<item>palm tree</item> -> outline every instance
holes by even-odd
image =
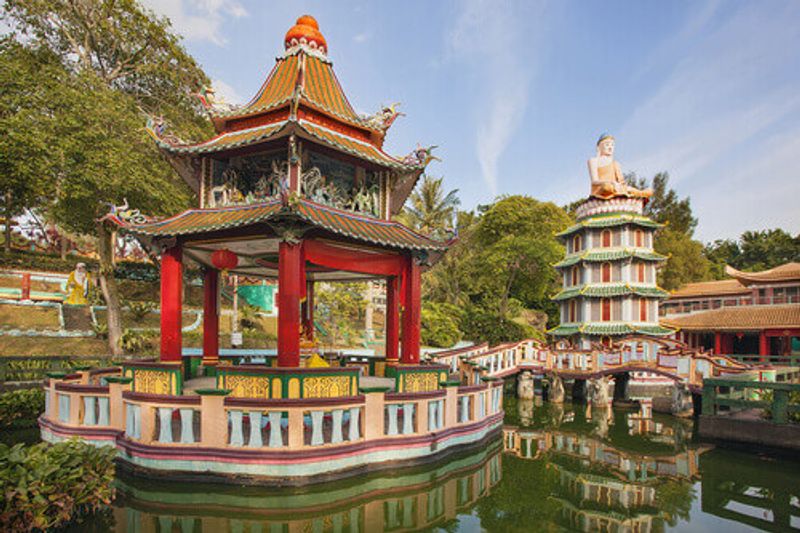
[[[442,186],[444,178],[434,178],[424,174],[422,181],[410,197],[403,211],[398,217],[401,222],[415,230],[430,235],[442,235],[454,227],[454,220],[460,201],[457,196],[458,190],[453,190],[445,194]]]

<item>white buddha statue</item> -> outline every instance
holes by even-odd
[[[629,186],[626,182],[620,166],[614,159],[615,141],[614,137],[608,134],[602,134],[598,140],[596,156],[588,160],[588,164],[591,181],[591,196],[602,199],[607,199],[618,197],[648,198],[653,195],[651,189],[642,190]]]

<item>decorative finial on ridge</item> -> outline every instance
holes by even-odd
[[[327,44],[325,39],[319,30],[319,26],[315,18],[306,14],[298,18],[294,26],[287,31],[284,41],[285,47],[287,50],[299,45],[305,45],[314,50],[318,50],[323,54],[327,54]]]

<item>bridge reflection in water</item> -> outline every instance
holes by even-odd
[[[773,531],[800,530],[800,462],[714,448],[693,441],[693,422],[663,415],[642,420],[638,412],[565,405],[542,404],[506,399],[506,421],[501,438],[484,449],[413,470],[364,476],[344,482],[325,483],[302,490],[168,483],[126,478],[119,479],[118,498],[111,514],[103,520],[81,526],[80,531],[116,531],[133,533],[274,532],[473,531],[523,531],[563,529],[580,531],[645,532],[756,528]]]

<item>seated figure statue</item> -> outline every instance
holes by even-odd
[[[597,155],[587,161],[591,180],[591,196],[602,199],[608,199],[616,197],[625,197],[648,198],[652,195],[652,189],[641,190],[627,184],[619,164],[614,159],[615,138],[608,134],[602,134],[597,143]]]

